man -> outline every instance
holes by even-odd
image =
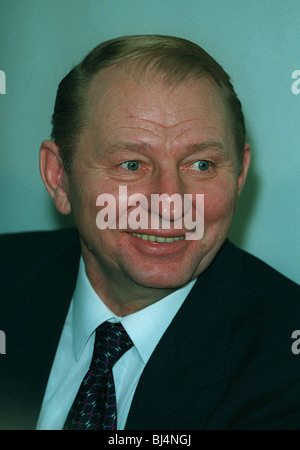
[[[108,41],[98,46],[66,76],[59,86],[53,118],[52,140],[42,142],[40,153],[40,168],[43,181],[61,214],[73,213],[78,233],[72,230],[5,236],[2,241],[6,257],[2,287],[5,291],[1,327],[6,333],[7,353],[1,360],[1,424],[3,428],[74,429],[300,429],[300,385],[299,358],[291,350],[291,335],[299,326],[299,287],[257,259],[234,247],[226,238],[250,162],[250,147],[245,141],[245,126],[241,106],[227,74],[202,48],[185,40],[164,36],[131,36]],[[102,347],[108,346],[113,354],[120,341],[119,324],[126,348],[104,379],[99,376]],[[111,342],[103,345],[103,327]],[[161,201],[155,203],[153,195],[159,195]],[[195,230],[202,220],[204,227]]]

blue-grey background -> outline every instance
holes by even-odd
[[[300,223],[299,202],[299,146],[300,96],[292,93],[292,72],[300,69],[300,0],[0,0],[0,69],[6,73],[6,95],[0,95],[0,233],[33,230],[48,230],[67,226],[70,222],[57,214],[40,178],[38,166],[38,152],[41,141],[50,135],[50,122],[57,86],[61,78],[91,49],[101,41],[127,34],[170,34],[193,40],[215,57],[230,75],[243,106],[248,128],[247,137],[253,148],[252,165],[247,184],[243,191],[230,235],[233,242],[259,257],[292,279],[300,281],[299,260],[300,250],[299,227]]]

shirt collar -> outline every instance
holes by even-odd
[[[73,345],[76,359],[80,358],[81,353],[90,337],[98,326],[105,321],[111,319],[114,315],[99,298],[99,297],[94,290],[86,274],[83,258],[81,256],[80,260],[79,269],[76,286],[73,296],[73,306],[72,323]]]
[[[178,290],[149,306],[137,312],[124,317],[118,317],[107,307],[93,289],[86,274],[83,258],[81,256],[76,286],[73,297],[72,329],[73,339],[73,346],[76,359],[79,359],[82,351],[95,330],[100,324],[106,321],[120,321],[130,337],[144,364],[147,362],[156,346],[192,288],[196,281],[194,280]]]

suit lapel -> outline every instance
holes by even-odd
[[[126,429],[200,429],[204,427],[206,419],[217,402],[223,387],[226,348],[237,294],[232,283],[234,271],[239,269],[233,265],[229,266],[228,261],[232,261],[231,254],[233,247],[228,241],[209,267],[198,279],[195,285],[156,348],[144,370],[136,390],[126,425]]]

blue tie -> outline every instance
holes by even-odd
[[[64,425],[64,429],[91,430],[115,430],[117,427],[117,413],[115,389],[112,371],[113,366],[118,360],[133,344],[130,338],[121,324],[115,323],[105,322],[96,329],[96,331],[94,351],[90,367],[82,382]]]

